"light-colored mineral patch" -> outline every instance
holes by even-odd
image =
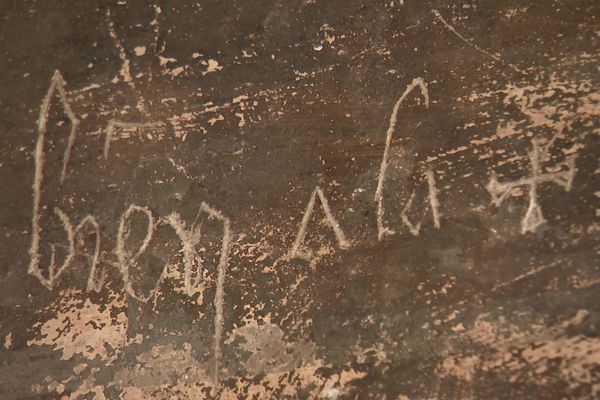
[[[47,308],[54,313],[54,317],[47,320],[38,322],[34,327],[38,332],[35,338],[27,342],[29,346],[35,345],[39,346],[44,345],[53,346],[53,351],[62,351],[61,360],[69,360],[77,356],[92,360],[98,357],[107,364],[115,360],[126,344],[127,336],[128,317],[125,312],[126,301],[123,294],[111,292],[109,296],[109,302],[101,305],[93,303],[82,290],[76,289],[61,291],[59,299]]]

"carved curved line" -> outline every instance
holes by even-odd
[[[138,258],[147,248],[153,237],[155,226],[154,220],[151,212],[148,208],[135,205],[131,205],[123,215],[119,224],[117,240],[117,247],[116,251],[119,262],[120,269],[126,292],[135,299],[144,303],[148,302],[155,294],[165,274],[166,266],[164,268],[155,286],[147,296],[139,295],[136,293],[130,280],[129,267],[137,262]],[[129,233],[129,216],[135,212],[141,212],[147,217],[148,225],[146,235],[139,249],[134,255],[130,255],[126,249],[125,242]]]
[[[32,227],[32,239],[29,253],[31,258],[28,268],[28,273],[38,278],[41,284],[51,290],[55,280],[51,274],[48,278],[44,277],[39,267],[40,259],[40,239],[41,241],[40,211],[41,197],[43,178],[43,170],[45,159],[45,154],[44,147],[47,128],[47,121],[52,97],[58,89],[58,91],[63,108],[68,117],[71,122],[72,126],[63,158],[63,163],[61,175],[61,184],[65,177],[72,147],[74,143],[79,122],[68,103],[64,89],[65,82],[60,72],[56,70],[53,75],[49,88],[42,102],[38,119],[38,135],[34,155],[35,168],[34,171],[33,194]],[[56,208],[55,212],[61,219],[68,235],[72,227],[66,216],[60,209]],[[68,266],[67,262],[72,255],[70,253],[62,266],[58,269],[59,273],[55,278]],[[50,266],[55,270],[54,260],[52,260]],[[69,243],[70,252],[73,244]]]
[[[383,158],[381,164],[377,187],[375,195],[375,200],[377,203],[377,216],[378,240],[382,240],[384,236],[394,234],[394,231],[384,226],[383,218],[385,213],[383,201],[383,193],[386,174],[389,161],[389,155],[393,133],[396,127],[397,119],[397,115],[400,107],[410,93],[416,88],[420,88],[423,97],[425,101],[425,107],[429,109],[429,96],[427,86],[422,78],[415,78],[409,85],[395,104],[392,113],[390,117],[389,126],[386,133],[386,141]]]
[[[28,272],[39,280],[41,284],[50,290],[52,290],[56,282],[62,273],[71,265],[74,255],[74,238],[72,226],[68,217],[60,208],[55,207],[54,212],[62,222],[65,233],[66,232],[68,244],[66,257],[61,266],[57,268],[55,262],[55,245],[51,245],[51,258],[48,270],[48,278],[44,278],[42,271],[39,267],[39,252],[38,255],[38,263],[34,266],[30,265]]]
[[[200,242],[200,235],[193,224],[188,231],[184,222],[178,213],[171,213],[165,220],[166,223],[173,228],[179,239],[182,245],[184,268],[184,283],[187,294],[191,296],[200,281],[201,264],[197,262],[198,258],[198,253],[194,247]],[[192,277],[194,266],[196,266],[196,278]]]
[[[95,239],[95,244],[93,256],[87,283],[87,292],[93,291],[100,292],[107,275],[105,269],[101,272],[98,278],[96,278],[100,252],[100,228],[95,218],[91,215],[87,215],[78,225],[75,229],[74,234],[76,237],[86,225],[90,225],[94,229]]]

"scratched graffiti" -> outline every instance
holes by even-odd
[[[538,202],[538,187],[541,183],[552,182],[563,187],[566,191],[570,191],[576,172],[575,162],[576,154],[570,156],[558,165],[559,172],[549,173],[544,173],[542,167],[542,163],[547,156],[549,148],[551,147],[556,137],[555,135],[548,143],[542,143],[540,139],[534,139],[532,142],[532,149],[529,154],[529,158],[531,163],[531,176],[515,181],[509,182],[499,182],[495,173],[493,173],[490,181],[487,186],[495,205],[499,206],[510,193],[512,190],[521,186],[527,186],[529,191],[529,204],[525,215],[522,220],[521,227],[521,233],[535,232],[537,228],[545,222],[541,207]]]
[[[66,10],[64,15],[88,16],[77,24],[50,20],[53,32],[39,25],[49,42],[68,25],[81,34],[81,23],[89,25],[90,53],[77,49],[82,65],[38,59],[46,67],[10,76],[29,91],[28,112],[1,121],[18,121],[20,137],[10,136],[10,146],[0,152],[0,170],[21,175],[7,183],[10,211],[19,203],[28,206],[23,218],[18,208],[2,220],[10,266],[0,279],[3,295],[0,338],[7,385],[0,384],[0,397],[135,398],[528,398],[533,392],[544,398],[593,398],[598,395],[597,286],[598,189],[597,143],[599,118],[597,35],[591,22],[598,5],[582,1],[578,9],[536,5],[525,0],[512,4],[469,2],[435,6],[407,1],[365,4],[307,1],[287,5],[187,4],[121,2],[85,11]],[[78,38],[47,46],[61,56],[63,46],[77,46]],[[23,377],[15,366],[29,362],[37,373]]]
[[[61,266],[56,268],[53,250],[48,269],[48,277],[43,277],[39,264],[40,231],[39,226],[39,204],[43,174],[44,152],[43,147],[49,101],[56,90],[73,126],[64,158],[62,181],[75,136],[78,121],[70,107],[63,87],[64,83],[60,73],[56,71],[52,78],[50,88],[41,105],[38,129],[38,142],[35,153],[36,169],[34,184],[34,208],[32,220],[33,231],[29,272],[38,278],[43,285],[51,290],[59,276],[70,266],[75,253],[74,236],[88,223],[96,229],[97,243],[89,279],[88,290],[97,290],[102,280],[96,277],[99,244],[98,225],[93,216],[87,216],[74,230],[67,215],[57,207],[54,211],[62,222],[69,244],[68,254]],[[152,238],[156,223],[166,223],[172,226],[182,243],[184,255],[186,292],[190,293],[198,283],[200,263],[195,248],[201,237],[197,227],[191,227],[189,232],[178,215],[172,214],[156,221],[148,208],[132,204],[123,215],[117,235],[117,253],[127,294],[140,301],[146,302],[154,296],[160,283],[162,276],[147,296],[137,294],[130,285],[128,267],[145,251]],[[532,141],[533,148],[529,155],[531,166],[531,176],[512,182],[499,182],[494,171],[487,187],[494,204],[499,206],[516,187],[527,186],[529,191],[529,205],[521,224],[521,233],[534,232],[545,221],[538,200],[537,186],[545,182],[554,182],[569,191],[576,173],[575,163],[576,153],[556,166],[561,171],[552,173],[544,173],[541,166],[557,136],[556,135],[545,144],[539,138]],[[418,86],[425,99],[425,106],[429,105],[429,92],[422,79],[417,78],[409,85],[395,105],[391,115],[375,197],[377,208],[376,216],[379,240],[395,232],[384,226],[385,212],[383,194],[393,132],[396,127],[398,110],[406,98]],[[340,249],[351,248],[351,240],[347,239],[339,223],[334,216],[322,189],[317,186],[312,193],[304,214],[295,240],[288,256],[309,261],[313,256],[312,251],[300,250],[317,200],[321,203],[328,223],[332,228]],[[143,213],[147,219],[147,232],[139,249],[132,253],[125,248],[129,216],[135,212]],[[441,229],[440,201],[433,171],[428,169],[425,174],[428,188],[425,213],[430,209],[435,229]],[[413,191],[399,218],[411,234],[417,237],[420,233],[422,221],[412,222],[406,214],[413,205],[416,196]],[[123,123],[111,120],[106,130],[104,155],[107,159],[112,132],[116,127],[141,129],[157,125],[155,123],[137,124]],[[212,217],[227,221],[220,212],[202,202],[199,212],[206,212]],[[227,226],[223,239],[224,264],[218,270],[225,269],[227,244],[230,240]],[[191,279],[195,269],[196,279]]]

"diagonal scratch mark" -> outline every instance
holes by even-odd
[[[564,260],[557,260],[557,261],[544,265],[534,268],[508,281],[495,285],[492,289],[492,291],[495,291],[506,286],[508,286],[518,282],[526,278],[534,275],[545,270],[558,266],[563,264]]]
[[[135,84],[132,79],[130,72],[130,61],[128,58],[124,48],[116,33],[115,28],[114,21],[112,20],[111,13],[108,7],[106,11],[106,16],[108,27],[108,32],[110,36],[114,42],[115,46],[118,51],[122,64],[120,74],[125,82],[133,89],[135,89]]]
[[[469,40],[459,33],[453,26],[448,23],[436,9],[432,9],[431,11],[434,15],[449,31],[455,35],[465,43],[476,50],[498,62],[502,63],[506,65],[515,71],[519,73],[524,74],[525,72],[517,67],[515,64],[508,63],[499,57],[483,49],[473,42]]]

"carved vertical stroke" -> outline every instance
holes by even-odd
[[[45,278],[39,266],[40,262],[40,244],[41,236],[40,215],[40,208],[43,178],[43,171],[45,159],[45,135],[47,131],[47,123],[52,97],[57,91],[64,111],[71,123],[71,128],[63,158],[63,162],[60,181],[63,182],[67,172],[67,168],[79,125],[79,121],[70,107],[64,88],[65,82],[60,72],[56,70],[53,75],[49,88],[41,104],[38,122],[38,135],[34,155],[35,166],[33,188],[32,235],[30,250],[30,262],[28,268],[28,273],[36,277],[47,289],[52,289],[56,279],[71,264],[74,254],[73,233],[72,226],[66,215],[58,207],[53,210],[62,221],[69,242],[67,255],[62,265],[56,269],[55,260],[55,249],[53,245],[48,278]]]
[[[396,127],[397,121],[397,117],[400,107],[407,97],[415,88],[419,88],[425,101],[425,107],[429,108],[429,95],[426,83],[422,78],[415,78],[407,87],[394,106],[392,113],[390,117],[389,126],[386,133],[386,142],[382,161],[378,178],[378,183],[374,199],[377,204],[377,217],[378,239],[381,241],[385,235],[391,235],[396,232],[384,226],[384,217],[385,213],[383,197],[384,187],[389,160],[389,155],[393,133]]]

